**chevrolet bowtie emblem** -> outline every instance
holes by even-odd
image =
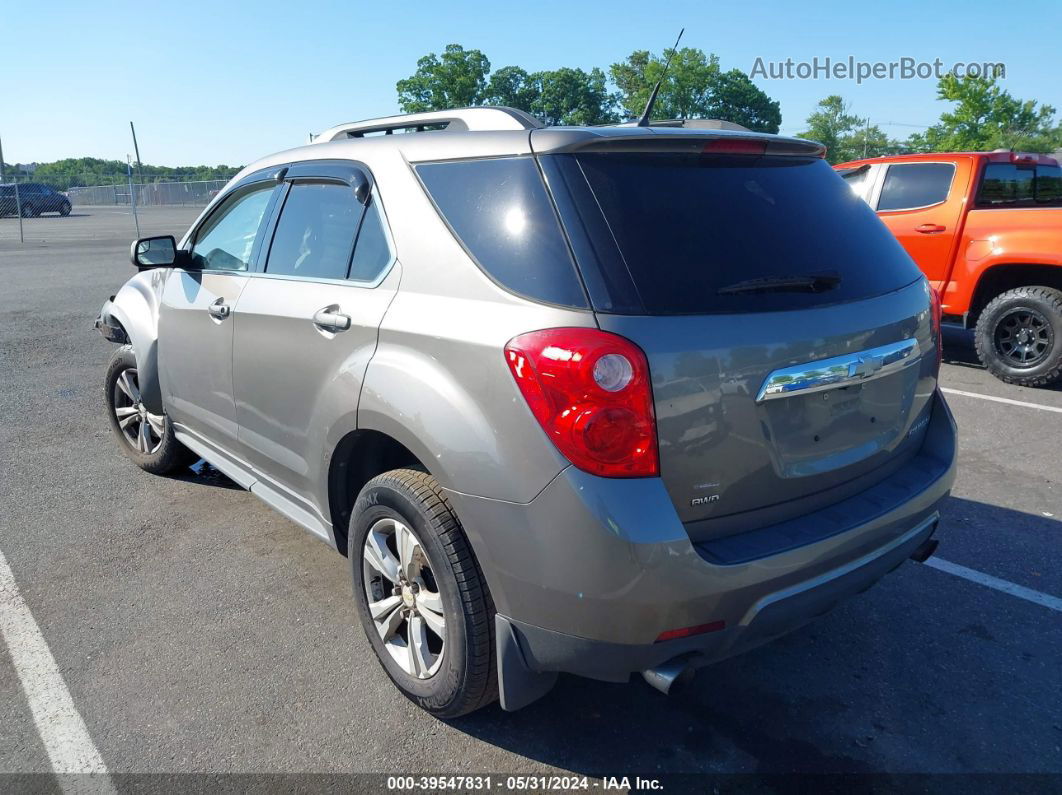
[[[883,361],[881,357],[865,357],[861,356],[854,362],[850,363],[849,368],[849,376],[855,378],[866,378],[875,373],[883,367]]]

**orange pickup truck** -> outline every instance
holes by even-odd
[[[941,295],[944,319],[973,330],[978,358],[993,375],[1007,382],[1037,387],[1062,379],[1062,170],[1056,160],[1043,155],[997,151],[988,153],[960,153],[889,156],[838,164],[835,168],[857,194],[875,210]]]

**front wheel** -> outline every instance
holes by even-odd
[[[142,401],[137,363],[131,345],[120,348],[111,359],[105,378],[105,403],[110,423],[126,456],[147,472],[160,475],[170,473],[194,462],[195,457],[175,438],[171,422],[164,414],[150,413]]]
[[[1062,378],[1062,291],[1050,287],[1031,286],[1012,289],[1001,294],[988,303],[978,318],[975,333],[975,344],[979,358],[989,372],[1005,382],[1032,387],[1048,385]]]
[[[498,698],[493,630],[494,610],[490,595],[458,519],[437,482],[425,472],[401,468],[376,477],[362,489],[352,513],[348,542],[356,603],[365,634],[389,677],[401,692],[420,707],[443,719],[467,714]]]
[[[23,218],[30,218],[34,216],[35,211],[33,205],[24,203],[21,203],[21,214]]]
[[[71,212],[71,205],[64,203],[60,208],[59,212],[60,216],[65,217],[69,216]]]

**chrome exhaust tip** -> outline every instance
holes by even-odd
[[[677,682],[680,686],[687,683],[693,678],[694,668],[690,666],[689,661],[676,658],[653,668],[642,671],[643,677],[647,683],[667,696]]]

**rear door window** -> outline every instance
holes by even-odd
[[[905,163],[903,164],[892,164],[888,168],[878,201],[877,209],[881,211],[914,209],[926,207],[944,202],[948,197],[955,169],[954,164],[944,163]]]
[[[378,197],[374,194],[365,212],[358,235],[348,278],[354,281],[372,282],[379,278],[390,263],[393,257]]]
[[[920,272],[873,212],[820,158],[715,156],[688,153],[613,153],[543,156],[543,167],[555,194],[594,305],[598,311],[641,314],[693,314],[785,310],[865,298],[901,288],[920,278]]]
[[[1027,166],[1010,163],[990,163],[986,165],[977,197],[977,205],[981,207],[1034,206],[1062,206],[1062,169],[1056,165]]]
[[[416,171],[440,213],[466,250],[487,275],[506,289],[535,300],[565,306],[585,308],[588,304],[557,218],[534,159],[530,157],[503,158],[419,164]]]
[[[363,209],[350,186],[336,183],[295,183],[291,187],[281,212],[267,260],[266,273],[316,279],[346,279],[350,264],[356,233]]]

